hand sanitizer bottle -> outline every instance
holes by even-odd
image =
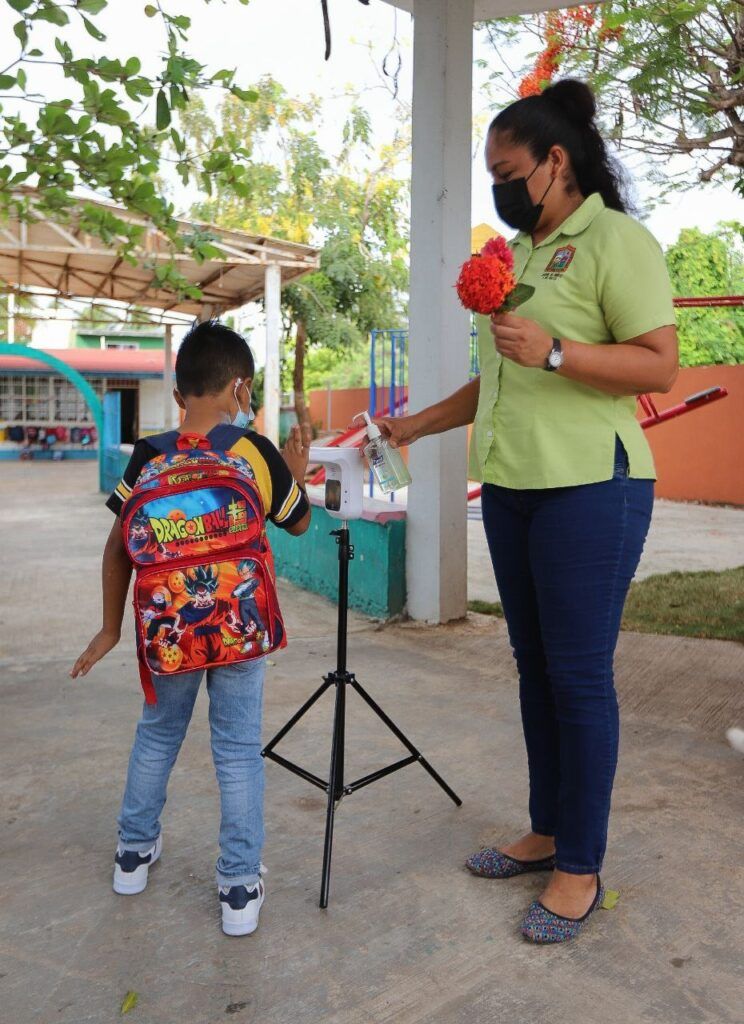
[[[363,452],[381,490],[386,494],[408,486],[412,479],[399,449],[391,447],[388,440],[382,436],[380,429],[370,419],[369,413],[365,411],[359,415],[364,417],[368,442],[363,448]]]

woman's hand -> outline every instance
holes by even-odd
[[[304,487],[305,479],[309,457],[309,450],[311,438],[307,429],[303,433],[299,425],[294,425],[291,429],[282,451],[283,457],[295,480],[300,486]]]
[[[396,417],[384,416],[373,418],[373,422],[379,427],[384,437],[388,438],[391,447],[396,448],[411,444],[422,436],[423,426],[419,416],[414,415]]]
[[[552,348],[552,337],[536,322],[511,313],[502,313],[491,315],[491,330],[496,348],[502,356],[526,367],[545,368],[548,356]]]
[[[83,653],[79,656],[70,672],[70,676],[74,679],[81,675],[85,676],[93,666],[114,648],[120,640],[120,634],[100,630],[93,638]]]

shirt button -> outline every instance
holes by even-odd
[[[486,436],[490,439],[493,438],[493,431],[488,431]]]

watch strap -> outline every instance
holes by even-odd
[[[552,373],[561,366],[562,358],[559,362],[557,366],[552,365],[550,357],[555,353],[562,356],[562,347],[560,338],[556,337],[552,337],[552,347],[550,352],[546,361],[545,369]]]

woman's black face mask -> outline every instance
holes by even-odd
[[[539,203],[533,203],[527,185],[528,181],[540,164],[539,161],[529,176],[517,178],[500,184],[493,184],[492,189],[496,211],[500,219],[509,226],[517,230],[527,233],[531,233],[535,230],[544,208],[543,201],[555,179],[551,180]]]

